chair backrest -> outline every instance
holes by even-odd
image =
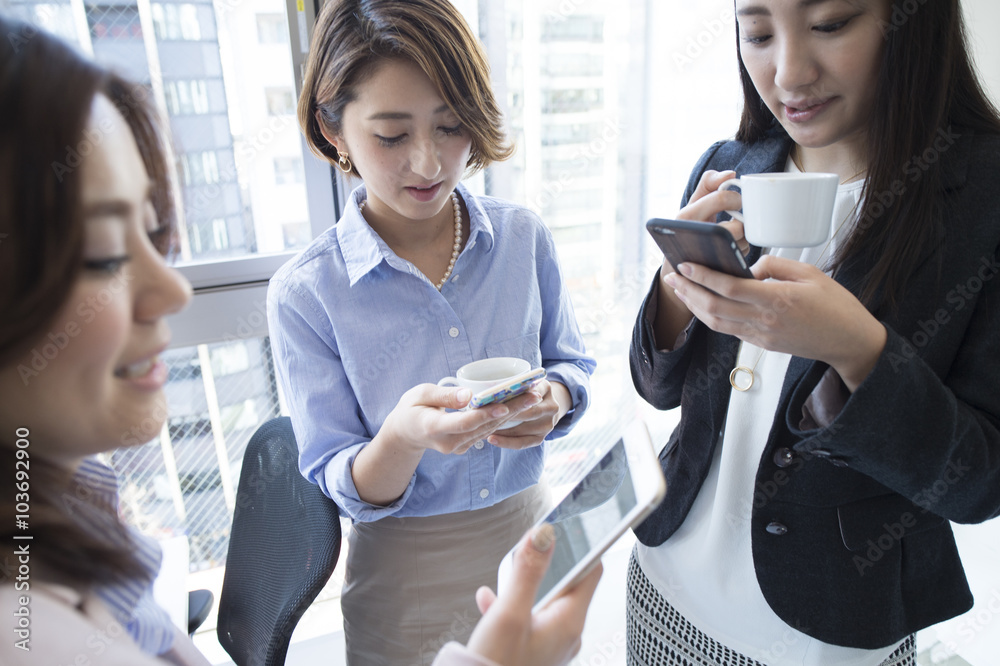
[[[252,437],[245,451],[237,494],[224,580],[220,596],[217,632],[219,642],[238,666],[278,666],[283,665],[292,632],[300,618],[330,578],[340,554],[341,536],[338,507],[318,487],[305,479],[298,470],[298,452],[289,417],[278,417],[261,425]]]

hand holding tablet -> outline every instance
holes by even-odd
[[[598,563],[601,556],[626,530],[642,521],[662,500],[666,489],[664,478],[646,427],[640,420],[630,425],[604,455],[597,457],[584,476],[565,497],[535,527],[550,524],[555,532],[555,549],[549,569],[539,587],[533,611],[537,612],[578,582]],[[510,574],[516,547],[505,556],[500,567],[498,585],[501,595],[510,582]]]

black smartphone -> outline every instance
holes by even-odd
[[[646,223],[646,227],[668,261],[675,267],[684,262],[694,263],[738,277],[755,279],[749,268],[732,235],[726,228],[714,223],[653,218]]]

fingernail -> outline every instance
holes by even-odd
[[[468,402],[471,398],[471,391],[466,388],[461,388],[455,393],[456,398],[459,402],[464,403]]]
[[[555,539],[555,534],[554,529],[551,525],[546,523],[538,528],[531,537],[531,541],[534,548],[540,552],[547,552],[551,547]]]
[[[664,282],[671,287],[676,287],[676,279],[677,281],[676,273],[672,272],[664,277]]]
[[[509,408],[504,405],[497,405],[491,412],[491,416],[494,418],[499,418],[508,415],[510,411]]]
[[[678,269],[684,276],[689,276],[693,273],[693,269],[690,264],[686,263],[681,263]]]

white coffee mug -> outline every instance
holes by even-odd
[[[828,240],[831,233],[832,219],[839,178],[835,173],[762,173],[745,175],[725,182],[720,186],[720,190],[739,188],[742,193],[743,211],[726,210],[730,215],[744,224],[744,233],[747,240],[758,247],[798,248],[816,246]]]
[[[512,357],[495,357],[475,361],[461,366],[454,377],[445,377],[437,383],[441,386],[457,386],[467,388],[474,394],[484,391],[524,373],[531,369],[530,363],[523,359]],[[507,421],[500,429],[512,428],[520,423],[520,421]]]

